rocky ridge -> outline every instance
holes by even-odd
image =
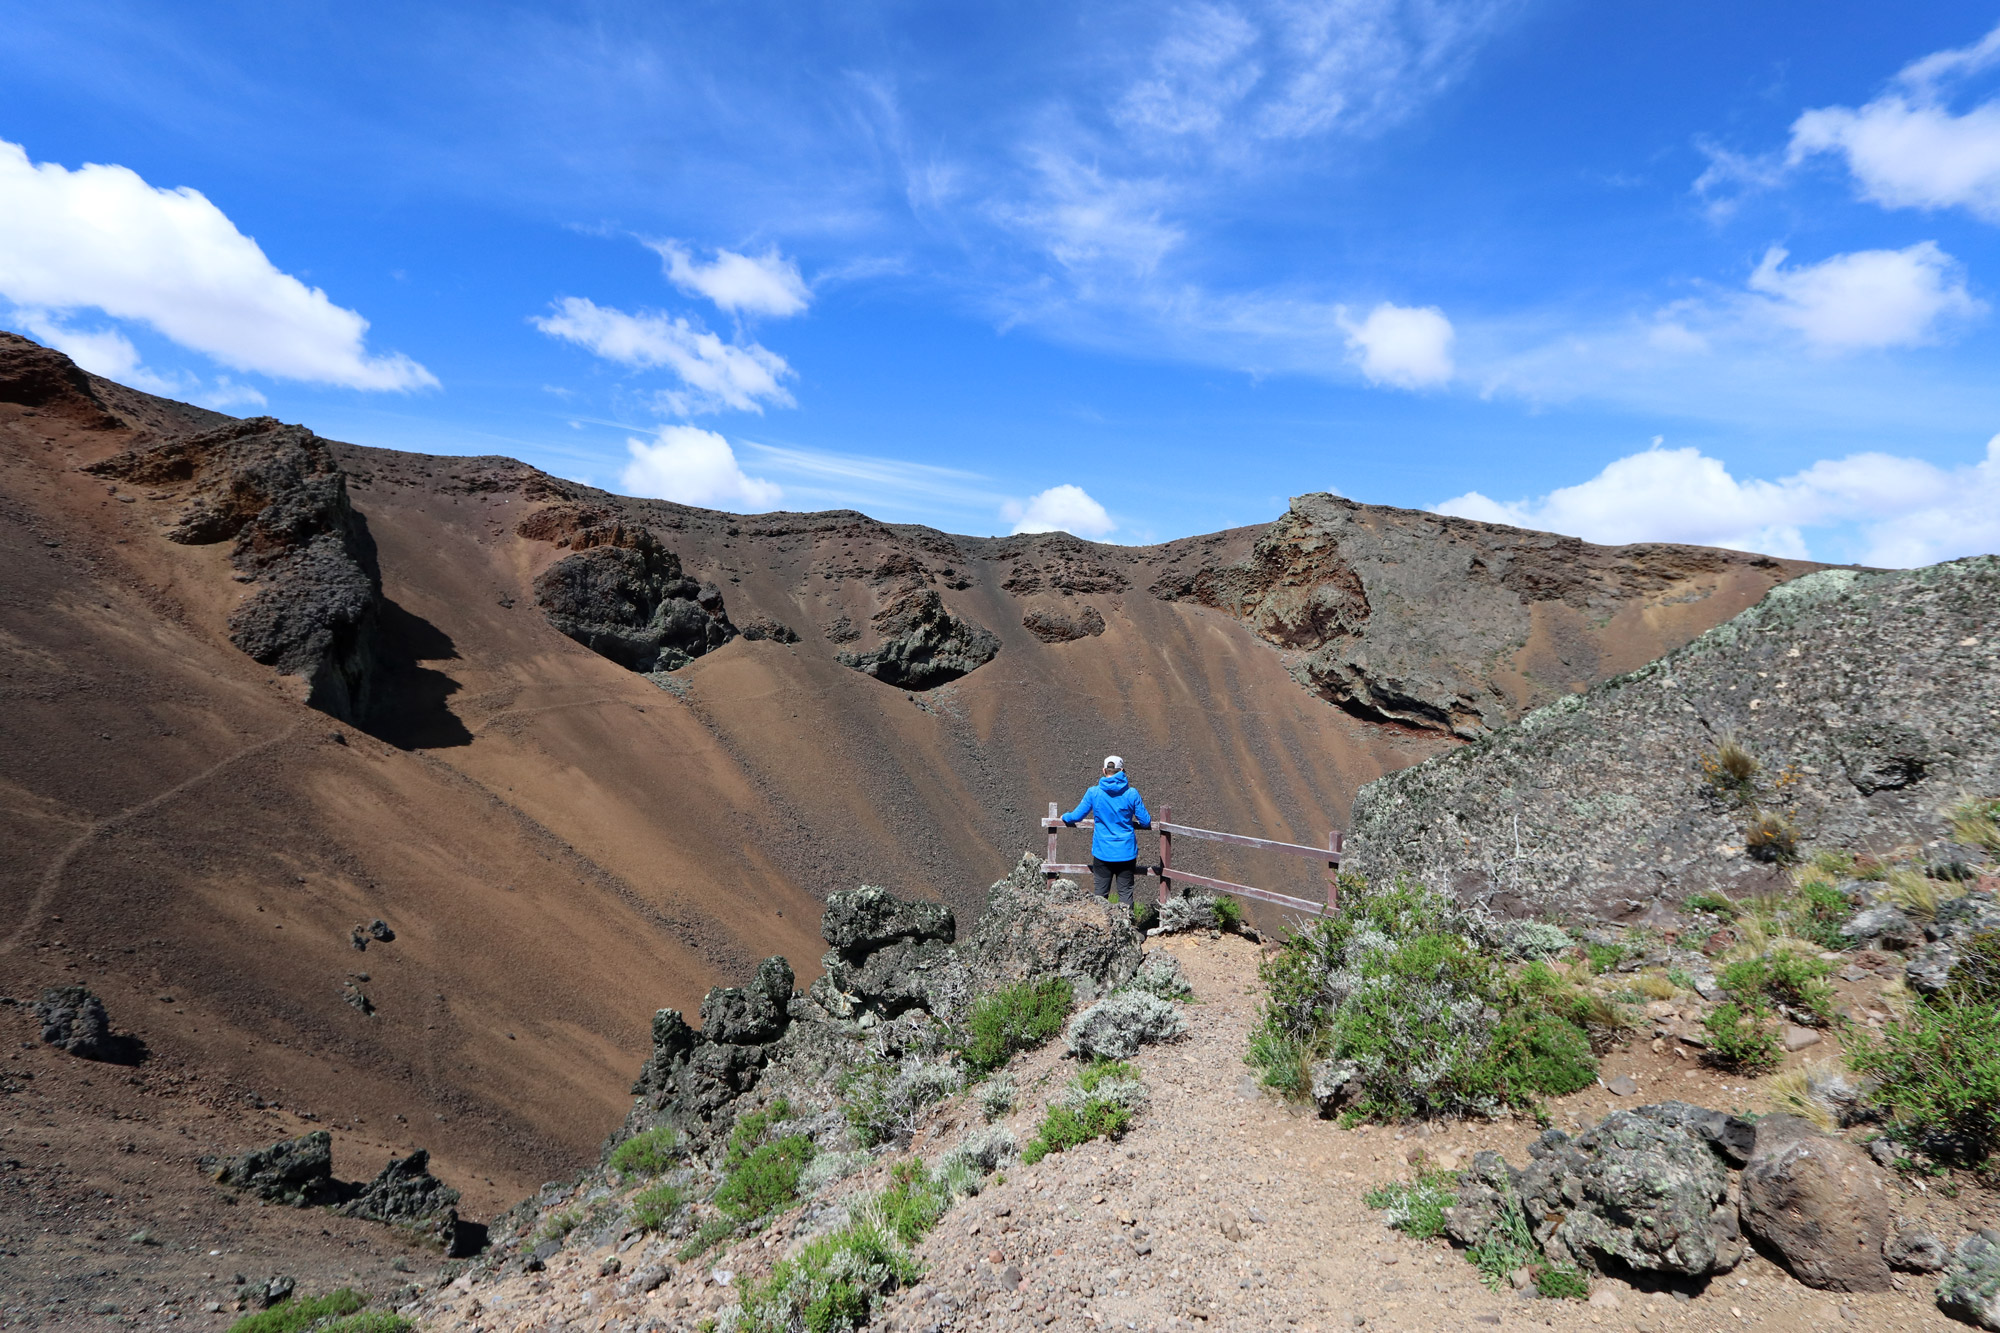
[[[1789,846],[1831,847],[1880,855],[1906,845],[1934,860],[1954,861],[1943,810],[1963,793],[2000,789],[2000,558],[1980,557],[1904,572],[1821,571],[1775,589],[1751,609],[1651,664],[1537,711],[1489,738],[1369,784],[1354,804],[1347,868],[1372,877],[1406,872],[1507,914],[1665,920],[1687,895],[1706,890],[1746,893],[1777,884]],[[1714,768],[1725,741],[1749,754],[1757,771],[1740,783]]]

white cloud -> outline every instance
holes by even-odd
[[[1038,175],[1034,203],[996,208],[996,216],[1027,234],[1065,268],[1095,287],[1094,269],[1111,269],[1117,277],[1147,277],[1186,238],[1181,228],[1163,219],[1163,211],[1174,196],[1168,182],[1155,179],[1122,179],[1063,151],[1039,150],[1031,154]]]
[[[1990,100],[1959,116],[1944,101],[1954,81],[2000,62],[2000,27],[1972,46],[1935,53],[1910,64],[1896,76],[1892,89],[1860,108],[1830,107],[1805,111],[1794,123],[1787,157],[1792,164],[1823,152],[1842,156],[1863,197],[1890,209],[1963,207],[1987,221],[2000,223],[2000,101]]]
[[[1735,478],[1723,463],[1692,448],[1654,448],[1613,461],[1592,479],[1528,501],[1500,502],[1473,491],[1433,506],[1436,512],[1575,536],[1602,544],[1660,541],[1717,546],[1802,558],[1809,554],[1804,530],[1853,524],[1858,530],[1862,563],[1902,567],[2000,550],[2000,436],[1993,438],[1981,462],[1949,471],[1919,459],[1870,452],[1822,461],[1778,481]]]
[[[726,342],[716,335],[691,325],[687,319],[656,313],[634,315],[571,296],[555,303],[554,314],[532,320],[541,332],[579,344],[599,356],[635,368],[665,367],[677,374],[685,388],[663,392],[661,404],[676,415],[691,415],[728,409],[762,412],[764,402],[791,407],[795,401],[780,382],[794,373],[783,358],[754,342],[743,345]]]
[[[157,189],[124,166],[88,164],[74,171],[52,163],[33,165],[20,145],[0,140],[0,294],[28,310],[50,312],[96,309],[113,318],[145,323],[172,341],[237,370],[369,390],[406,390],[438,384],[428,370],[404,355],[370,355],[364,346],[368,321],[279,269],[210,200],[191,188]],[[106,365],[120,364],[133,349],[121,335],[99,333],[78,344]],[[126,373],[139,363],[133,352]]]
[[[1127,128],[1166,134],[1211,134],[1220,128],[1229,113],[1264,75],[1260,64],[1249,54],[1260,38],[1259,29],[1234,7],[1203,4],[1178,11],[1176,26],[1169,30],[1153,50],[1149,73],[1127,88],[1113,107],[1114,118]]]
[[[620,486],[631,495],[666,499],[694,506],[756,512],[773,510],[781,501],[782,491],[774,482],[744,474],[728,441],[718,433],[689,425],[662,426],[652,443],[633,437],[626,440],[631,457],[621,473]]]
[[[781,257],[774,247],[761,256],[749,256],[718,248],[712,261],[705,264],[698,262],[687,248],[672,239],[646,243],[661,256],[667,277],[680,291],[707,299],[725,312],[786,318],[806,310],[812,297],[794,262]]]
[[[1774,321],[1801,334],[1811,345],[1830,350],[1850,350],[1919,344],[1934,340],[1941,324],[1978,316],[1986,307],[1967,292],[1962,267],[1933,242],[1925,241],[1901,250],[1869,250],[1836,255],[1820,263],[1785,269],[1786,251],[1773,246],[1747,281],[1750,289],[1770,299],[1761,305]]]
[[[1366,377],[1373,383],[1413,389],[1440,385],[1449,381],[1455,372],[1452,354],[1454,331],[1448,318],[1437,307],[1402,307],[1386,302],[1377,305],[1364,320],[1354,324],[1343,315],[1341,321],[1347,332],[1347,346]]]
[[[1016,534],[1061,531],[1088,538],[1103,538],[1115,530],[1117,525],[1102,505],[1080,487],[1073,484],[1061,484],[1039,493],[1025,502],[1011,501],[1002,506],[1002,519],[1012,524],[1011,531]]]

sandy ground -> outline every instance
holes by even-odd
[[[1387,1228],[1361,1198],[1372,1185],[1406,1177],[1416,1149],[1446,1160],[1491,1147],[1520,1164],[1538,1127],[1526,1119],[1422,1129],[1343,1129],[1280,1103],[1259,1089],[1241,1058],[1257,1011],[1256,946],[1241,940],[1182,937],[1162,944],[1180,957],[1197,994],[1184,1040],[1143,1049],[1139,1061],[1154,1101],[1122,1143],[1092,1145],[1009,1171],[948,1215],[918,1250],[929,1269],[923,1282],[878,1306],[874,1328],[910,1333],[926,1330],[1409,1330],[1519,1328],[1673,1330],[1962,1329],[1934,1308],[1934,1278],[1899,1275],[1896,1293],[1851,1296],[1810,1290],[1755,1252],[1728,1276],[1645,1291],[1615,1280],[1596,1281],[1589,1305],[1491,1293],[1461,1256],[1444,1242],[1417,1242]],[[426,1327],[443,1333],[562,1328],[601,1330],[693,1329],[798,1244],[795,1213],[761,1238],[682,1270],[650,1296],[621,1295],[620,1283],[671,1249],[641,1242],[558,1255],[544,1274],[450,1291],[427,1309]],[[1612,1108],[1674,1097],[1707,1106],[1755,1109],[1763,1104],[1757,1082],[1724,1078],[1637,1045],[1608,1059],[1603,1077],[1632,1073],[1642,1091],[1624,1100],[1598,1088],[1552,1105],[1557,1125],[1590,1123]],[[1924,1216],[1948,1244],[1995,1217],[1992,1197],[1971,1189],[1952,1202],[1906,1187],[1899,1205],[1907,1216]],[[1016,1062],[1022,1102],[1006,1121],[1023,1140],[1075,1067],[1047,1049]],[[964,1100],[944,1109],[913,1146],[931,1158],[979,1118]],[[624,1277],[600,1274],[616,1256]],[[879,1189],[881,1170],[855,1183]]]

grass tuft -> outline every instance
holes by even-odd
[[[620,1144],[612,1153],[606,1164],[625,1179],[648,1178],[662,1174],[675,1164],[676,1132],[670,1127],[657,1127],[642,1132]]]
[[[230,1326],[230,1333],[324,1333],[337,1329],[342,1333],[399,1333],[413,1327],[410,1321],[386,1312],[372,1312],[357,1319],[372,1321],[364,1325],[353,1318],[367,1304],[364,1297],[351,1289],[343,1288],[317,1297],[295,1297],[266,1310],[245,1316]]]
[[[1760,1074],[1776,1068],[1782,1060],[1782,1046],[1777,1033],[1769,1020],[1769,1012],[1760,1005],[1731,1001],[1718,1006],[1704,1021],[1709,1043],[1704,1057],[1707,1062],[1728,1071],[1750,1074]]]
[[[994,991],[976,1001],[966,1019],[960,1047],[963,1059],[974,1074],[986,1074],[1005,1065],[1016,1053],[1038,1047],[1060,1033],[1074,1006],[1074,989],[1069,979],[1061,977],[1043,977],[1026,980]]]
[[[652,1232],[660,1230],[687,1206],[688,1199],[684,1190],[674,1184],[658,1184],[640,1192],[632,1198],[628,1219],[631,1226],[642,1231]]]
[[[2000,798],[1976,798],[1968,797],[1954,804],[1947,812],[1947,820],[1955,841],[1963,845],[1979,847],[1994,855],[2000,855]]]

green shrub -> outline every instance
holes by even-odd
[[[536,1244],[552,1241],[561,1242],[583,1222],[584,1215],[581,1209],[571,1208],[554,1213],[545,1219],[536,1234]]]
[[[724,1165],[725,1171],[733,1170],[742,1164],[755,1149],[767,1140],[773,1128],[791,1118],[792,1110],[788,1099],[781,1096],[764,1108],[739,1116],[732,1127],[726,1146]]]
[[[1133,1113],[1123,1105],[1107,1099],[1089,1098],[1076,1107],[1060,1104],[1050,1106],[1035,1135],[1022,1149],[1022,1162],[1033,1165],[1051,1152],[1062,1152],[1097,1138],[1115,1139],[1121,1137],[1130,1124]]]
[[[1297,1099],[1310,1095],[1310,1070],[1322,1060],[1352,1064],[1362,1093],[1354,1111],[1361,1117],[1389,1119],[1537,1106],[1541,1097],[1576,1091],[1596,1076],[1589,1033],[1573,1016],[1587,1012],[1591,1003],[1544,963],[1535,961],[1511,977],[1497,956],[1476,946],[1471,924],[1453,900],[1401,880],[1390,888],[1350,885],[1342,910],[1307,924],[1261,967],[1267,1001],[1247,1055],[1270,1087]]]
[[[1610,972],[1627,957],[1628,949],[1621,943],[1585,943],[1582,947],[1593,974],[1604,974]]]
[[[1477,1269],[1484,1284],[1494,1291],[1510,1290],[1513,1273],[1527,1268],[1539,1294],[1545,1298],[1584,1300],[1589,1294],[1588,1281],[1581,1272],[1569,1266],[1550,1264],[1536,1244],[1518,1200],[1510,1196],[1504,1202],[1502,1215],[1478,1244],[1465,1251],[1465,1258]]]
[[[960,1048],[963,1059],[974,1074],[984,1074],[1004,1066],[1016,1053],[1043,1045],[1061,1032],[1074,1006],[1074,989],[1068,978],[1040,977],[1003,987],[977,1000],[966,1018]]]
[[[1240,931],[1244,920],[1244,911],[1240,903],[1229,897],[1218,895],[1213,901],[1212,908],[1219,930],[1234,933]]]
[[[1369,1191],[1364,1196],[1365,1206],[1388,1212],[1384,1223],[1421,1240],[1432,1239],[1444,1234],[1444,1211],[1455,1204],[1459,1172],[1423,1171],[1411,1182],[1393,1182]]]
[[[1134,927],[1142,932],[1153,928],[1158,923],[1158,913],[1156,903],[1142,896],[1136,897],[1131,909]]]
[[[757,1147],[728,1173],[714,1195],[717,1207],[741,1224],[759,1220],[790,1205],[796,1200],[799,1176],[816,1151],[810,1137],[794,1134]]]
[[[1958,960],[1952,967],[1944,996],[1947,1000],[1962,1004],[2000,1005],[2000,931],[1983,929],[1960,941],[1957,947]]]
[[[1832,1021],[1835,995],[1827,979],[1832,970],[1829,963],[1804,953],[1779,951],[1729,964],[1721,971],[1718,982],[1742,1003],[1754,1003],[1763,997],[1786,1004],[1800,1016],[1816,1024],[1825,1025]]]
[[[659,1230],[686,1206],[687,1196],[681,1188],[672,1184],[658,1184],[640,1192],[632,1198],[628,1219],[631,1226],[640,1230],[650,1232]]]
[[[1984,1162],[2000,1144],[2000,1011],[1989,1001],[1961,1000],[1948,994],[1915,1005],[1904,1017],[1886,1027],[1879,1038],[1857,1032],[1847,1059],[1857,1072],[1876,1081],[1873,1098],[1890,1112],[1899,1139],[1920,1146],[1939,1159],[1972,1164]]]
[[[343,1316],[352,1315],[366,1304],[365,1298],[351,1289],[343,1288],[333,1292],[314,1297],[294,1297],[266,1310],[248,1315],[231,1325],[230,1333],[307,1333]]]
[[[878,1206],[890,1232],[906,1245],[913,1244],[932,1229],[952,1204],[953,1195],[942,1173],[931,1173],[920,1160],[912,1158],[899,1163],[892,1173],[890,1187],[879,1197]]]
[[[1139,1078],[1138,1069],[1127,1061],[1100,1058],[1092,1061],[1081,1070],[1075,1081],[1077,1087],[1086,1094],[1095,1094],[1108,1083],[1119,1080],[1134,1081]]]
[[[1533,1268],[1535,1284],[1538,1292],[1545,1299],[1587,1300],[1590,1293],[1588,1280],[1580,1271],[1544,1263]]]
[[[801,1328],[811,1333],[843,1333],[866,1326],[876,1298],[916,1280],[922,1270],[882,1227],[870,1222],[857,1222],[809,1242],[796,1258],[779,1261],[766,1281],[752,1284],[744,1291],[742,1333],[788,1333]]]
[[[1704,1025],[1708,1034],[1707,1061],[1725,1070],[1756,1074],[1776,1068],[1783,1058],[1779,1037],[1768,1019],[1768,1011],[1759,1006],[1731,1001],[1718,1006],[1707,1018]]]
[[[670,1127],[656,1127],[642,1132],[626,1140],[613,1151],[606,1165],[627,1179],[656,1176],[670,1169],[675,1161],[676,1132]]]
[[[317,1333],[414,1333],[417,1327],[412,1320],[389,1311],[366,1311],[337,1319],[318,1328]]]

